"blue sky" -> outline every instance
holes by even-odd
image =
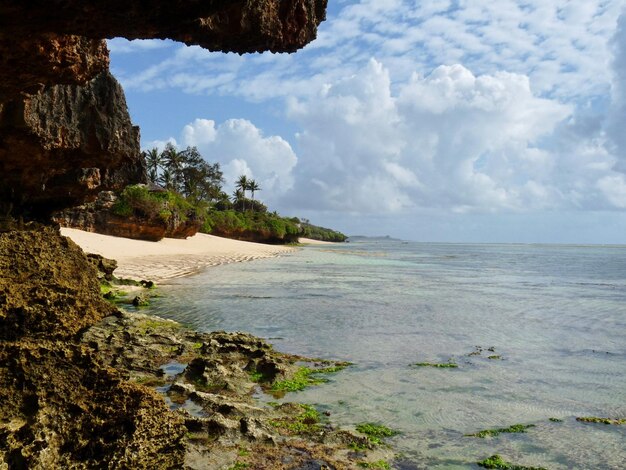
[[[417,241],[478,242],[626,243],[626,13],[624,0],[421,0],[330,0],[328,19],[321,25],[318,39],[296,54],[239,55],[214,53],[168,41],[109,40],[113,72],[124,87],[133,120],[142,128],[142,147],[163,146],[168,140],[182,147],[195,144],[208,161],[220,161],[230,188],[235,177],[244,173],[260,182],[263,189],[258,195],[281,214],[301,216],[351,234],[388,235]]]

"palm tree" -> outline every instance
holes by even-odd
[[[176,191],[180,191],[183,179],[182,172],[185,166],[185,155],[183,152],[179,152],[171,143],[168,143],[163,151],[162,156],[166,169],[170,171],[172,188]]]
[[[252,179],[248,181],[248,188],[251,192],[251,196],[253,200],[255,199],[254,197],[255,191],[259,191],[262,189],[261,188],[257,182],[253,179]]]
[[[250,188],[249,187],[249,181],[246,175],[245,174],[240,176],[236,183],[236,188],[240,190],[242,194],[243,208],[244,212],[245,210],[245,191]]]
[[[160,185],[169,190],[173,189],[173,184],[174,184],[172,172],[167,168],[165,168],[159,177],[157,181]]]
[[[158,178],[158,171],[163,162],[162,154],[158,150],[157,148],[153,148],[150,150],[142,152],[144,158],[148,169],[148,176],[151,183],[156,183]]]

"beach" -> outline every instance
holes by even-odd
[[[118,261],[118,267],[115,272],[117,277],[139,280],[143,279],[161,282],[180,277],[194,274],[207,267],[279,256],[294,252],[296,248],[291,246],[269,245],[229,239],[199,233],[187,239],[174,239],[166,238],[157,242],[144,241],[105,235],[68,228],[61,228],[61,234],[70,238],[87,253],[93,253]],[[304,244],[313,244],[324,243],[315,240],[301,239]]]

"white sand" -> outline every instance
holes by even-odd
[[[305,245],[332,245],[337,243],[335,242],[330,242],[312,239],[301,237],[299,239],[299,243]]]
[[[294,251],[294,247],[268,245],[227,239],[205,234],[198,234],[185,240],[167,238],[157,242],[142,241],[87,232],[75,229],[61,228],[61,234],[70,238],[86,252],[99,254],[105,257],[117,260],[119,266],[115,272],[116,277],[152,280],[158,282],[195,273],[206,267],[277,256]]]

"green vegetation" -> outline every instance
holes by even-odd
[[[291,243],[296,242],[301,233],[300,225],[292,219],[285,218],[273,213],[258,211],[241,212],[234,210],[212,210],[205,213],[201,232],[227,237],[254,241],[261,240],[271,243]]]
[[[596,423],[610,425],[619,425],[626,424],[626,419],[614,419],[610,418],[590,417],[577,417],[576,420],[580,422],[592,423]]]
[[[563,422],[563,420],[558,418],[551,417],[550,419],[549,417],[549,421],[554,422]]]
[[[249,468],[249,464],[241,462],[235,462],[235,464],[228,468],[230,469],[227,470],[242,470],[248,468]]]
[[[147,186],[138,184],[127,186],[118,197],[112,208],[112,213],[125,217],[134,216],[139,218],[152,219],[158,218],[163,222],[167,222],[170,218],[175,217],[179,220],[184,221],[191,217],[196,217],[197,209],[181,195],[171,190],[161,191],[150,191]]]
[[[160,185],[162,189],[140,185],[129,186],[121,193],[111,212],[121,216],[134,216],[160,220],[167,222],[173,218],[178,221],[194,220],[199,223],[201,232],[237,239],[277,244],[295,243],[300,236],[332,241],[344,241],[346,236],[336,231],[314,226],[307,220],[302,222],[296,218],[286,218],[271,212],[254,196],[262,189],[258,182],[242,174],[236,182],[236,190],[231,197],[222,190],[223,174],[218,163],[208,164],[194,146],[181,151],[169,143],[162,152],[155,148],[143,153],[148,170],[149,181],[154,185]]]
[[[293,392],[302,390],[309,386],[320,384],[325,382],[325,380],[320,378],[310,377],[318,371],[305,367],[301,367],[290,380],[278,381],[273,384],[272,389],[274,391],[284,391]]]
[[[301,236],[312,239],[331,242],[344,242],[347,238],[347,236],[340,232],[330,229],[314,225],[310,223],[307,219],[303,219],[300,224],[302,232]]]
[[[489,437],[493,437],[497,436],[502,433],[526,433],[526,430],[536,426],[532,424],[526,425],[520,424],[516,424],[507,428],[503,428],[487,430],[480,431],[476,433],[470,434],[465,434],[466,437],[477,437],[482,438]]]
[[[382,444],[382,439],[386,437],[391,437],[399,433],[385,426],[367,422],[356,425],[356,430],[361,433],[366,435],[368,439],[372,444],[377,445]]]
[[[494,360],[500,360],[501,358],[501,356],[499,355],[491,355],[487,357],[487,359]]]
[[[357,465],[362,468],[378,469],[382,469],[387,470],[391,469],[390,464],[383,460],[378,460],[380,461],[372,462],[358,462]]]
[[[166,329],[173,330],[179,330],[183,326],[175,322],[163,320],[150,320],[146,319],[141,321],[136,324],[139,329],[141,334],[144,335],[160,330]]]
[[[302,408],[303,412],[294,417],[288,417],[270,421],[270,424],[275,427],[291,434],[297,434],[312,433],[318,431],[319,429],[320,416],[318,411],[312,406],[304,404],[297,405]]]
[[[344,364],[329,367],[316,369],[305,367],[300,367],[296,372],[291,379],[275,382],[270,390],[277,392],[291,392],[300,391],[309,386],[316,385],[327,382],[325,378],[314,377],[318,374],[324,374],[335,373],[345,368]]]
[[[411,366],[422,367],[445,368],[458,368],[458,366],[456,363],[449,361],[451,362],[445,363],[435,363],[425,362],[415,363]]]
[[[517,465],[506,462],[500,455],[496,454],[484,460],[476,463],[481,467],[489,469],[516,470],[547,470],[542,467],[530,467]]]

